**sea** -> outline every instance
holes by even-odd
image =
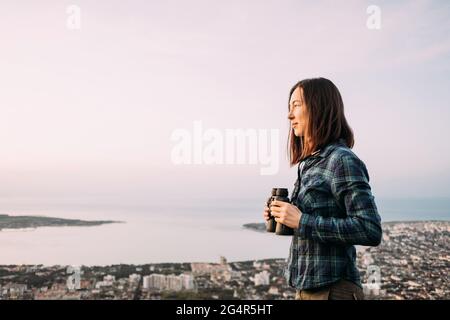
[[[218,201],[203,205],[185,203],[172,206],[168,203],[132,205],[93,203],[89,201],[56,201],[40,199],[39,201],[0,201],[0,214],[19,215],[34,215],[87,220],[112,220],[124,222],[87,227],[44,227],[33,229],[20,229],[0,231],[0,265],[24,264],[104,266],[118,264],[141,264],[171,262],[219,262],[220,257],[225,257],[229,261],[244,261],[276,258],[287,259],[291,236],[278,236],[271,233],[259,232],[242,227],[247,223],[262,222],[262,212],[261,201],[249,200]],[[428,199],[378,199],[377,204],[382,221],[450,220],[450,199],[444,198]]]

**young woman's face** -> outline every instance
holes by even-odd
[[[298,87],[297,87],[292,94],[290,100],[289,105],[290,109],[288,117],[291,123],[291,127],[294,131],[295,136],[299,137],[304,135],[304,129],[306,125],[307,116],[306,113],[306,107],[304,103],[303,94],[303,89]]]

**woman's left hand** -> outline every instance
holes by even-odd
[[[275,218],[275,221],[283,224],[291,228],[296,229],[299,227],[299,222],[302,214],[298,207],[290,203],[281,201],[273,200],[270,207],[271,213]]]

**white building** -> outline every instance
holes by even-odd
[[[272,285],[268,291],[269,294],[275,295],[279,295],[279,291],[277,287],[273,286]]]
[[[191,263],[191,269],[193,274],[196,275],[207,275],[213,273],[220,273],[227,270],[231,270],[230,266],[227,262],[226,258],[222,256],[221,258],[220,256],[220,262],[219,264],[207,263]]]
[[[264,285],[269,285],[270,281],[270,277],[269,279],[270,273],[265,270],[261,272],[256,274],[254,278],[254,280],[255,286]]]
[[[132,284],[138,284],[140,282],[141,276],[142,275],[136,274],[132,274],[130,275],[129,276],[129,283]]]
[[[95,288],[98,289],[102,287],[108,286],[112,286],[115,281],[115,276],[110,275],[106,275],[105,277],[104,275],[103,281],[100,281],[95,284]]]
[[[144,276],[143,279],[143,289],[146,290],[150,289],[150,277],[152,276]]]
[[[182,278],[182,287],[187,290],[194,290],[195,288],[194,276],[190,274],[183,274],[179,276]]]
[[[166,290],[174,291],[178,291],[182,290],[182,278],[181,280],[180,276],[172,275],[167,275],[166,278]]]
[[[206,275],[214,273],[219,273],[228,270],[230,270],[230,266],[227,264],[221,264],[201,263],[191,263],[191,269],[193,274],[196,275]]]
[[[150,289],[154,289],[163,290],[166,286],[166,276],[161,274],[153,274],[149,276],[148,284],[148,288]]]
[[[190,274],[172,275],[152,274],[143,278],[143,289],[149,290],[152,289],[162,290],[179,291],[184,289],[187,290],[191,290],[195,289],[195,285],[194,276]]]

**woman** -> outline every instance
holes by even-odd
[[[345,118],[343,101],[337,88],[330,80],[322,78],[301,80],[290,91],[288,117],[292,126],[288,140],[290,166],[299,164],[298,177],[291,199],[291,203],[276,201],[271,202],[270,211],[276,221],[294,229],[294,233],[285,274],[288,284],[296,289],[296,299],[364,299],[359,273],[356,266],[356,251],[354,245],[373,246],[379,245],[382,236],[381,221],[369,184],[369,176],[365,164],[350,150],[354,144],[353,133]],[[264,212],[264,219],[269,220],[269,209],[266,205]]]

